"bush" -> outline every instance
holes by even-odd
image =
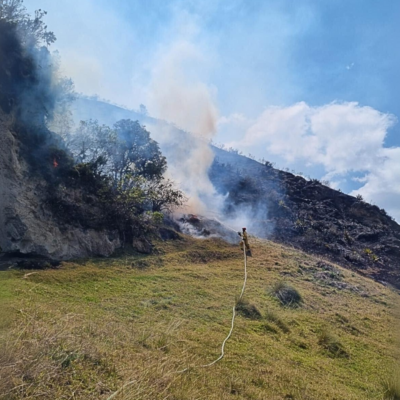
[[[248,302],[248,301],[244,299],[240,299],[237,303],[236,305],[236,309],[237,313],[246,318],[253,319],[259,319],[262,317],[261,313],[255,305]]]
[[[277,282],[272,289],[272,295],[278,299],[282,305],[290,307],[298,307],[303,301],[302,297],[298,291],[293,287],[283,282]]]
[[[331,355],[335,357],[340,357],[347,358],[350,356],[349,355],[340,342],[338,338],[331,333],[325,329],[326,330],[323,330],[319,336],[318,343],[328,351]]]

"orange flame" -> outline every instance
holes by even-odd
[[[56,168],[57,168],[59,164],[58,163],[55,157],[53,160],[53,167]]]

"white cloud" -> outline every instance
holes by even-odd
[[[245,115],[239,113],[235,113],[228,116],[223,116],[218,119],[217,126],[218,134],[217,138],[218,142],[222,142],[229,148],[234,146],[240,138],[242,138],[244,134],[247,130],[254,122],[246,117]]]
[[[383,158],[383,162],[371,170],[365,177],[365,185],[358,190],[353,191],[351,195],[361,194],[365,200],[372,201],[385,209],[391,216],[395,217],[398,222],[400,222],[400,147],[395,148],[384,148],[380,150],[380,152]]]
[[[262,146],[270,153],[281,156],[289,162],[301,159],[312,164],[322,164],[326,170],[334,175],[351,171],[369,170],[380,158],[377,151],[383,145],[387,130],[394,122],[393,116],[381,113],[370,107],[362,107],[355,103],[334,103],[320,107],[312,107],[303,102],[301,102],[289,107],[268,107],[247,131],[243,139],[236,144],[246,147]]]
[[[230,143],[235,147],[252,151],[262,148],[269,155],[279,156],[289,163],[306,166],[316,166],[323,169],[324,179],[351,179],[348,174],[356,172],[366,174],[356,180],[364,185],[354,193],[361,193],[367,201],[372,201],[385,209],[400,221],[400,148],[384,148],[384,142],[388,130],[397,121],[393,115],[382,113],[370,107],[362,106],[355,102],[333,103],[319,107],[311,107],[303,101],[288,107],[268,107],[247,130],[242,140]]]

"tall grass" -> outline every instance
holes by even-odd
[[[344,347],[337,336],[335,335],[326,328],[321,331],[319,335],[318,342],[321,346],[327,350],[331,356],[335,357],[339,357],[348,358],[349,354]]]
[[[400,374],[396,374],[388,379],[384,384],[384,399],[387,400],[400,400]]]
[[[282,305],[289,307],[294,307],[292,308],[299,307],[303,303],[303,299],[297,289],[290,285],[284,282],[278,281],[273,287],[270,293],[279,300]]]

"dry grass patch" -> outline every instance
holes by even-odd
[[[271,311],[267,311],[265,318],[268,321],[273,323],[281,330],[285,333],[289,333],[290,332],[290,328],[288,326],[276,312]]]
[[[3,342],[0,369],[2,378],[0,388],[1,398],[9,400],[31,398],[40,398],[44,399],[59,398],[65,393],[75,393],[82,398],[93,399],[99,398],[114,387],[116,374],[114,365],[110,361],[107,355],[99,350],[95,344],[85,336],[84,332],[80,328],[82,321],[79,316],[69,315],[61,317],[58,321],[44,321],[38,311],[31,314],[22,313],[19,325],[13,331],[14,335],[8,336],[7,344]]]

